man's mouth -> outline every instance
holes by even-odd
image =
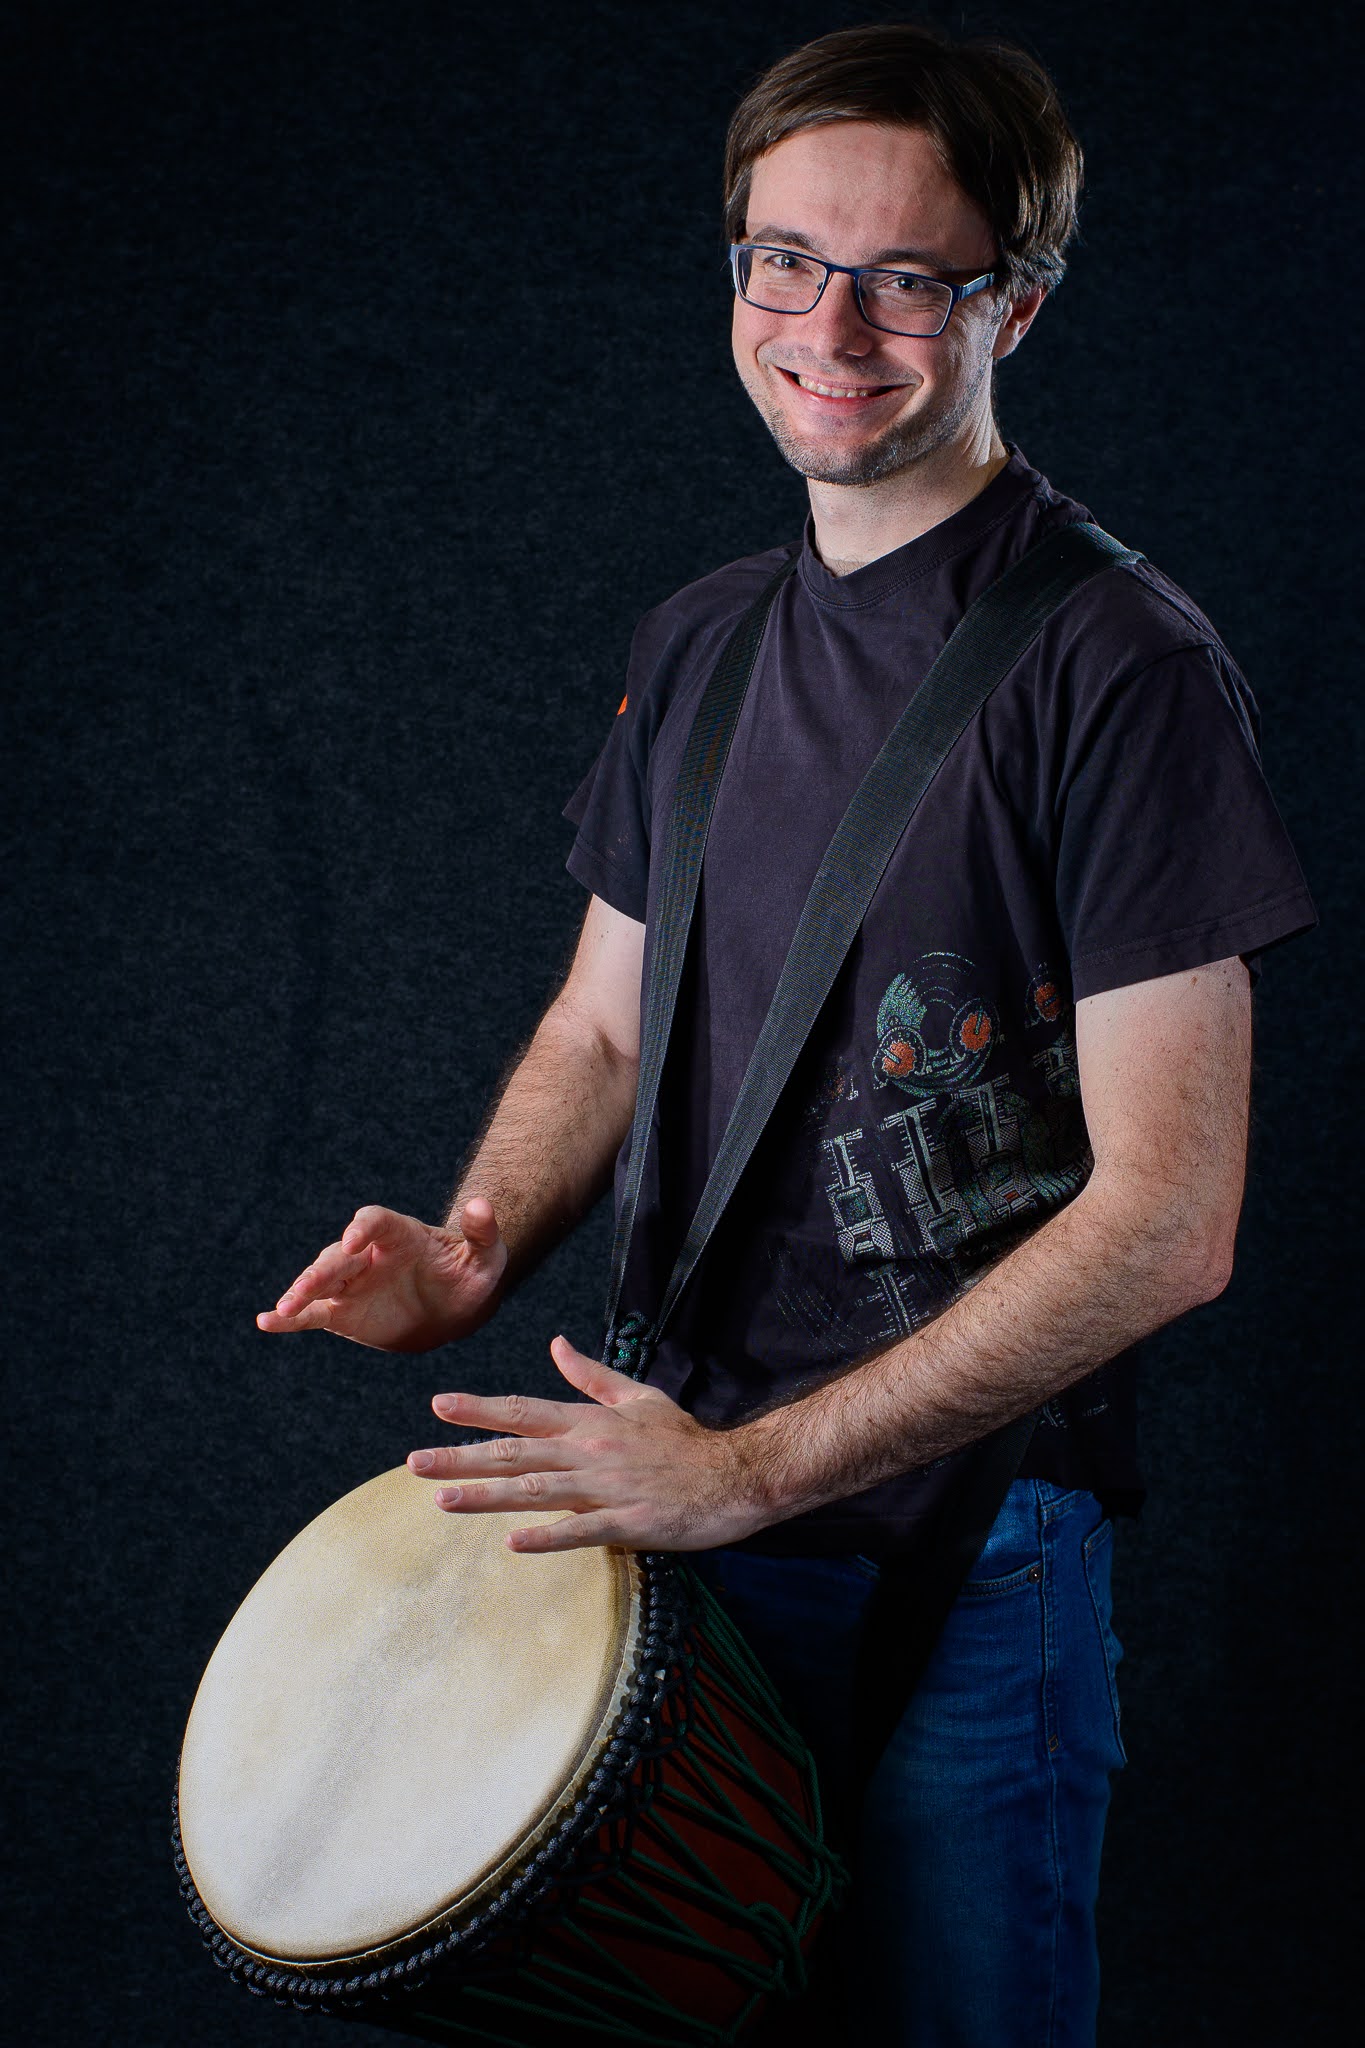
[[[820,398],[845,402],[870,400],[905,390],[907,386],[903,384],[855,384],[834,383],[780,367],[783,376],[802,390]]]

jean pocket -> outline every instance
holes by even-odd
[[[1112,1716],[1114,1738],[1119,1766],[1127,1762],[1127,1754],[1122,1737],[1121,1710],[1116,1672],[1124,1651],[1112,1627],[1111,1571],[1113,1536],[1113,1523],[1106,1517],[1086,1538],[1083,1545],[1083,1563],[1086,1582],[1102,1650]]]
[[[993,1598],[1040,1586],[1043,1574],[1041,1566],[1031,1565],[1001,1577],[986,1579],[969,1578],[962,1586],[960,1597],[966,1599]]]
[[[993,1597],[1040,1586],[1043,1573],[1044,1545],[1039,1482],[1030,1480],[1013,1482],[980,1551],[971,1566],[961,1589],[963,1597]]]

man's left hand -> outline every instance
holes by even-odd
[[[414,1473],[444,1481],[434,1499],[443,1510],[462,1513],[569,1510],[563,1518],[511,1532],[508,1545],[518,1551],[547,1552],[613,1544],[639,1550],[701,1550],[733,1543],[776,1519],[762,1499],[747,1432],[711,1429],[699,1423],[667,1396],[577,1352],[561,1335],[549,1347],[557,1369],[591,1404],[511,1396],[487,1398],[455,1393],[434,1396],[432,1409],[444,1421],[503,1433],[484,1443],[412,1452],[407,1461]]]

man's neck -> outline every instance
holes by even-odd
[[[808,482],[817,553],[832,575],[844,576],[923,535],[971,502],[1006,466],[1009,456],[992,420],[986,433],[975,435],[968,443],[953,442],[880,483],[855,486]]]

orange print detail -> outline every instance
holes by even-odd
[[[961,1040],[966,1050],[973,1052],[983,1050],[990,1042],[992,1033],[990,1019],[984,1011],[976,1011],[964,1021],[961,1032]]]
[[[618,717],[624,713],[627,707],[628,699],[628,695],[622,697],[617,714]]]
[[[883,1056],[882,1064],[885,1074],[897,1078],[901,1078],[913,1072],[916,1064],[914,1048],[906,1042],[896,1040],[887,1049]]]

